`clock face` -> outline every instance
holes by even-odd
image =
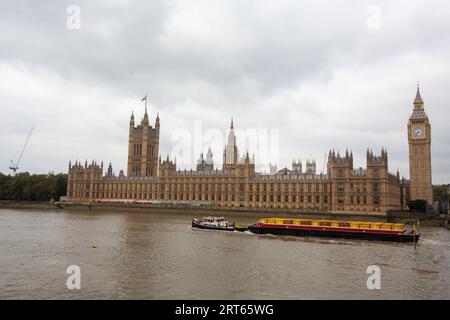
[[[422,137],[424,136],[424,132],[423,128],[419,127],[417,127],[413,129],[413,135],[416,137]]]

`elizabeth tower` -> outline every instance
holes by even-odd
[[[411,200],[415,200],[422,199],[431,204],[433,200],[432,177],[431,172],[431,126],[428,118],[424,110],[424,105],[418,86],[417,89],[417,93],[414,102],[414,109],[409,119],[408,126],[409,156],[410,178],[410,188]]]

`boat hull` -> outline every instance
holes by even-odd
[[[256,234],[267,234],[291,236],[296,236],[307,237],[311,236],[329,238],[353,239],[364,240],[396,242],[414,242],[419,240],[420,234],[412,235],[414,234],[391,234],[375,233],[353,232],[348,232],[329,230],[314,230],[291,228],[268,227],[266,226],[262,227],[255,224],[248,227],[249,231]]]

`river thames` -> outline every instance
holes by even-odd
[[[192,215],[128,212],[67,210],[53,211],[0,209],[0,299],[450,299],[450,231],[440,227],[421,227],[421,238],[415,251],[411,244],[389,243],[254,235],[250,233],[192,230],[191,225]],[[70,265],[80,266],[81,289],[69,290],[65,284],[69,275],[65,269]],[[377,265],[381,271],[381,289],[367,289],[367,267]],[[241,224],[255,223],[255,218],[234,217],[229,219]]]

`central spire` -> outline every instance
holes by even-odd
[[[224,164],[237,164],[238,154],[236,143],[236,139],[234,131],[234,127],[233,118],[231,118],[231,122],[230,129],[228,136],[228,142],[225,147],[224,154]]]

